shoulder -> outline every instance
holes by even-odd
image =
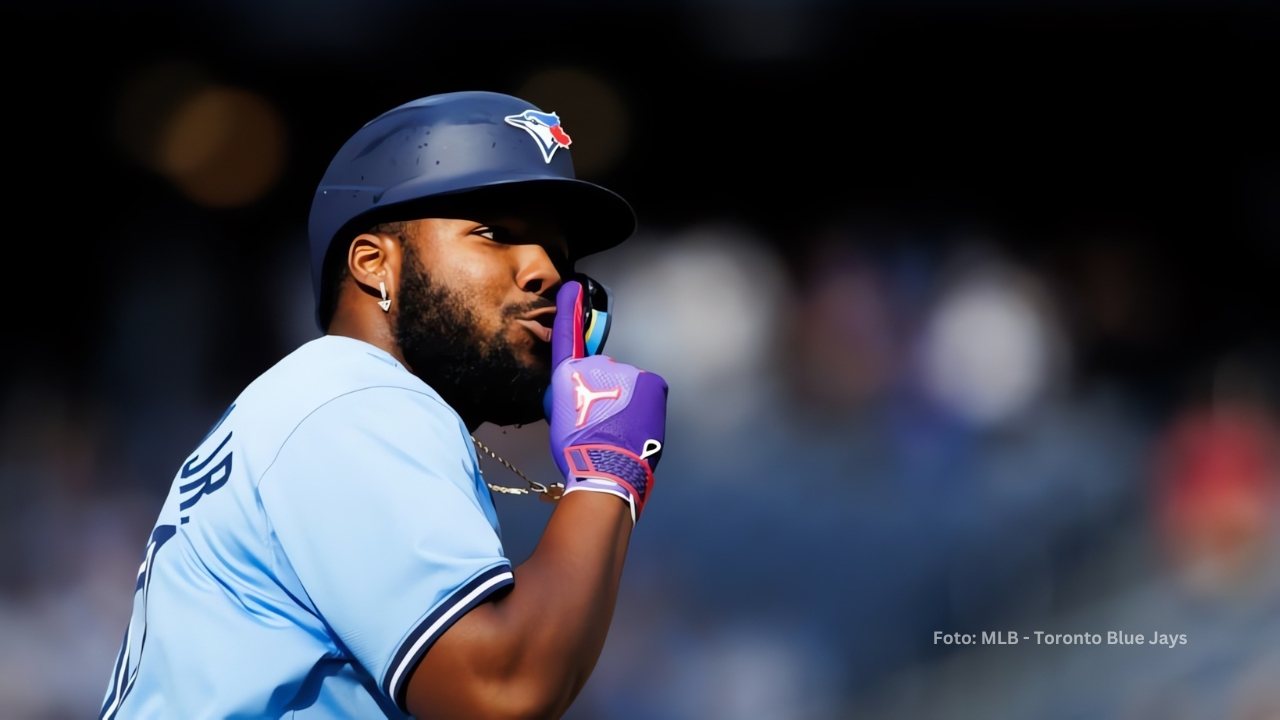
[[[247,390],[278,388],[315,394],[329,393],[334,395],[364,386],[392,384],[434,392],[387,352],[371,344],[353,338],[327,335],[305,343],[283,358],[251,384]]]
[[[328,442],[345,448],[361,442],[408,443],[425,444],[436,449],[466,447],[469,435],[460,417],[435,391],[386,352],[359,340],[327,335],[303,345],[261,375],[242,392],[235,404],[241,425],[250,424],[255,443],[270,462],[284,444],[306,440],[318,452],[325,450]]]
[[[396,388],[406,391],[406,395],[430,400],[429,405],[454,415],[452,410],[434,390],[383,350],[362,341],[340,336],[325,336],[302,345],[261,375],[245,389],[237,403],[257,405],[265,415],[276,411],[299,420],[326,405],[346,396],[366,390],[380,388]]]
[[[418,445],[433,440],[439,445],[465,441],[469,435],[461,418],[429,388],[424,389],[388,384],[357,387],[330,398],[298,420],[297,432],[308,435],[339,436],[345,445],[358,440],[361,434],[390,441],[401,440]]]

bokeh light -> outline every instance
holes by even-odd
[[[773,358],[781,333],[780,322],[788,309],[787,283],[771,251],[748,231],[737,227],[708,225],[663,237],[661,241],[642,238],[631,247],[619,248],[613,258],[587,258],[581,265],[588,272],[599,266],[598,276],[618,295],[615,325],[609,340],[609,352],[664,374],[672,387],[699,388],[697,393],[671,393],[671,410],[697,417],[696,432],[716,432],[750,423],[759,402],[770,395],[770,374],[763,372]],[[716,402],[707,403],[705,397],[716,397]]]
[[[214,207],[231,207],[245,205],[260,199],[280,179],[285,155],[285,133],[283,124],[274,107],[259,95],[240,89],[222,86],[209,86],[195,93],[179,106],[168,120],[160,138],[157,161],[160,171],[171,179],[195,202]]]
[[[1031,277],[997,265],[982,265],[965,270],[938,302],[923,337],[922,363],[927,385],[940,401],[962,416],[981,424],[997,424],[1014,418],[1038,399],[1063,363],[1061,333],[1043,303],[1044,293]]]
[[[288,147],[284,122],[277,109],[259,93],[214,82],[208,70],[191,62],[171,60],[157,62],[133,73],[123,85],[116,101],[115,135],[119,149],[134,162],[170,180],[195,203],[211,207],[239,207],[258,201],[281,179]]]

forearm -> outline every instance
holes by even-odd
[[[496,610],[507,615],[509,626],[524,629],[524,646],[518,649],[525,666],[516,671],[532,673],[549,685],[560,688],[561,702],[557,704],[557,714],[562,713],[586,682],[602,650],[611,621],[633,524],[628,506],[612,495],[577,491],[562,498],[532,556],[516,569],[516,583],[513,592],[497,604]],[[554,677],[547,677],[550,668]]]
[[[615,496],[577,491],[561,498],[533,555],[515,570],[516,582],[508,595],[473,609],[452,628],[423,659],[410,686],[409,707],[421,717],[554,717],[564,712],[585,683],[602,650],[612,616],[632,526],[629,507]]]

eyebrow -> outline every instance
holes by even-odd
[[[539,224],[520,217],[507,216],[493,218],[490,224],[505,228],[509,231],[519,236],[527,242],[534,242],[557,250],[562,257],[567,260],[571,257],[571,244],[562,227],[559,232],[547,235],[546,239],[535,239],[531,237],[533,229]]]

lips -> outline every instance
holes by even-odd
[[[533,320],[523,319],[517,319],[516,323],[528,329],[530,332],[543,341],[550,343],[553,330]]]
[[[514,321],[526,328],[536,337],[545,342],[550,342],[552,334],[551,325],[556,311],[556,307],[548,307],[536,311]]]

